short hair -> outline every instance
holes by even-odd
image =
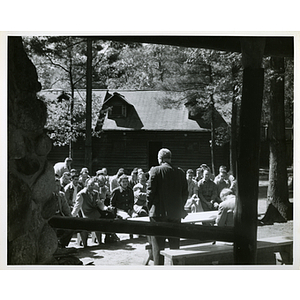
[[[191,169],[189,169],[185,172],[188,174],[193,174],[195,172]]]
[[[234,193],[233,192],[232,190],[228,188],[224,188],[220,193],[220,198],[223,202],[223,199],[227,196]]]
[[[202,164],[201,163],[200,168],[205,169],[209,169],[208,165],[206,164]]]
[[[73,173],[73,172],[77,172],[77,170],[75,169],[71,169],[70,172]]]
[[[227,167],[225,165],[221,165],[219,168],[219,171],[221,169],[225,169],[227,173]]]
[[[123,174],[118,178],[118,182],[120,185],[120,183],[123,179],[127,179],[128,181],[128,176],[124,174]]]
[[[65,162],[71,161],[72,163],[72,158],[68,157],[65,159]]]
[[[158,158],[161,159],[170,159],[172,158],[172,154],[170,150],[166,148],[163,148],[159,150],[158,154]]]
[[[98,170],[96,173],[97,176],[101,175],[105,175],[104,174],[103,170]]]
[[[80,174],[86,173],[89,174],[88,168],[85,167],[81,169]]]

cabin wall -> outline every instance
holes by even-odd
[[[134,167],[141,168],[146,171],[150,169],[149,158],[149,144],[152,142],[161,142],[161,146],[171,149],[173,155],[172,160],[173,164],[186,170],[190,168],[194,170],[199,167],[203,162],[211,166],[210,147],[209,148],[210,132],[146,132],[142,131],[138,132],[114,132],[103,133],[101,138],[93,139],[93,172],[103,167],[108,169],[109,174],[115,174],[120,167],[124,168],[129,175],[131,171]],[[222,164],[229,165],[229,151],[228,147],[217,147],[216,152],[216,167]],[[154,165],[158,165],[156,160]]]
[[[151,167],[149,163],[149,143],[160,142],[162,147],[169,148],[172,152],[173,156],[172,160],[173,164],[180,167],[186,171],[189,167],[194,170],[199,167],[203,162],[211,167],[210,146],[209,148],[210,132],[157,132],[133,131],[121,132],[114,131],[101,134],[101,138],[92,138],[92,151],[93,167],[90,173],[93,174],[98,170],[104,167],[108,169],[109,176],[115,174],[119,168],[123,167],[129,175],[134,167],[141,168],[147,172]],[[73,145],[73,162],[72,167],[80,171],[82,167],[85,167],[85,149],[84,140],[80,138]],[[55,147],[53,146],[51,151],[48,155],[48,161],[54,165],[57,162],[62,162],[68,156],[69,150],[69,146]],[[216,147],[216,169],[222,164],[229,166],[229,146],[223,147]],[[153,165],[158,165],[156,159]],[[154,155],[157,157],[157,151]]]

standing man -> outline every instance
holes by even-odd
[[[147,188],[147,197],[149,208],[149,216],[151,222],[161,222],[180,223],[182,218],[184,218],[187,214],[184,209],[184,206],[187,200],[188,194],[188,186],[184,171],[181,169],[171,165],[171,158],[172,154],[170,150],[163,147],[158,153],[158,161],[159,165],[151,169],[150,174],[149,184]],[[154,265],[164,265],[163,256],[160,255],[160,250],[165,249],[165,241],[166,237],[151,236],[151,241],[154,261]],[[179,249],[179,238],[168,238],[170,249]]]

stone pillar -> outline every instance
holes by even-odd
[[[48,219],[55,214],[57,202],[51,197],[55,187],[55,180],[53,166],[47,162],[47,156],[53,144],[44,131],[47,114],[46,105],[37,98],[37,93],[42,88],[38,80],[36,70],[24,51],[21,37],[8,37],[8,43],[8,229],[7,234],[8,252],[7,265],[49,264],[54,263],[53,254],[57,248],[57,240],[55,232],[48,224]]]

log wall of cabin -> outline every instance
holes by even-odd
[[[210,146],[209,148],[210,132],[161,132],[129,131],[123,132],[119,132],[107,132],[102,134],[101,138],[92,138],[93,166],[89,173],[94,174],[98,170],[104,167],[108,169],[109,176],[115,174],[119,168],[124,167],[128,176],[134,167],[142,168],[144,171],[148,171],[151,167],[148,162],[149,160],[149,143],[154,142],[161,142],[163,147],[169,148],[172,152],[173,156],[172,162],[186,171],[189,167],[195,171],[203,162],[211,167]],[[82,167],[85,167],[85,145],[83,139],[78,139],[73,145],[73,162],[72,167],[80,171]],[[68,155],[68,146],[59,147],[57,146],[52,148],[47,158],[53,165],[57,162],[62,162]],[[229,151],[228,147],[217,147],[216,152],[216,164],[217,168],[223,163],[229,167]],[[157,165],[157,160],[154,164]]]
[[[125,132],[109,132],[103,133],[101,138],[93,139],[93,167],[95,171],[103,167],[107,168],[110,175],[116,173],[119,168],[124,168],[129,175],[135,166],[146,171],[150,169],[149,160],[149,143],[154,142],[161,142],[162,146],[170,149],[173,155],[172,160],[173,164],[180,167],[186,171],[189,167],[194,170],[204,163],[211,166],[210,148],[209,144],[210,136],[210,132],[152,132],[138,131],[132,132],[129,131]],[[216,165],[224,164],[228,166],[229,160],[229,156],[228,147],[217,147],[216,154]]]

